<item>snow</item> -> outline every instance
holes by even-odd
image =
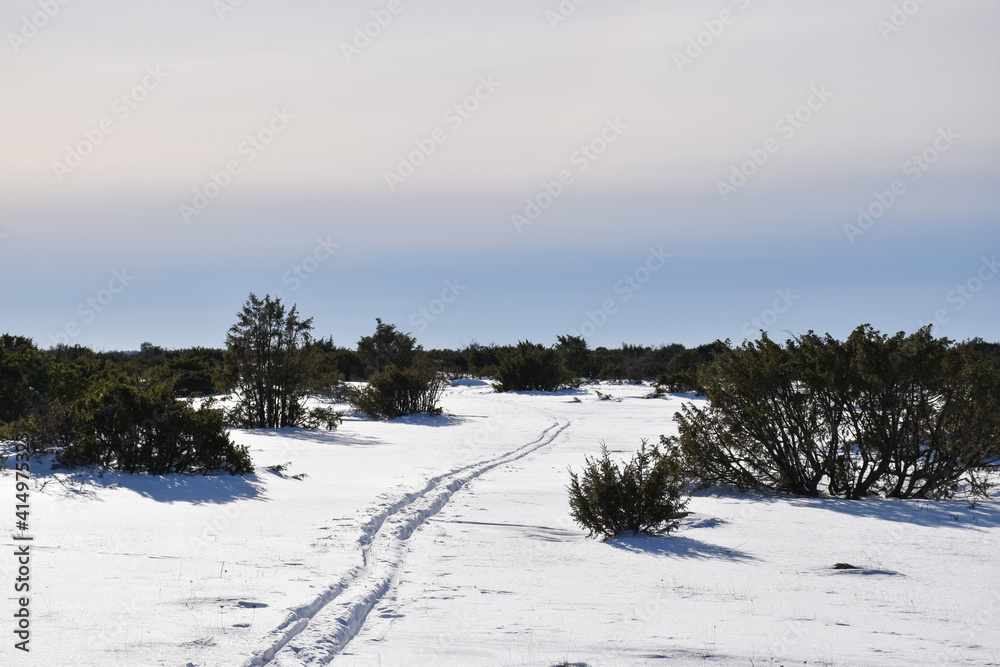
[[[1000,665],[1000,568],[1000,505],[994,500],[978,503],[786,498],[722,493],[696,495],[678,532],[666,537],[627,537],[603,543],[592,539],[567,514],[567,466],[577,469],[606,442],[614,457],[629,458],[641,441],[675,431],[670,417],[693,396],[647,399],[650,387],[602,385],[599,390],[623,401],[600,401],[592,387],[551,394],[495,394],[489,385],[466,381],[449,387],[442,400],[445,415],[376,422],[350,416],[336,432],[283,430],[233,432],[234,440],[249,446],[258,471],[247,478],[182,476],[150,477],[51,471],[35,463],[32,497],[31,653],[14,651],[12,557],[3,558],[6,628],[0,650],[0,665],[138,666],[361,665],[813,665]],[[13,498],[12,459],[0,479],[3,497]],[[13,528],[13,506],[4,520]],[[860,569],[833,569],[846,562]]]

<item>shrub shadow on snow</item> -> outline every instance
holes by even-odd
[[[416,414],[396,418],[387,423],[439,427],[456,426],[465,423],[466,419],[460,416],[449,414],[434,415],[422,414]]]
[[[714,528],[727,523],[727,521],[717,517],[703,517],[694,516],[686,518],[681,527],[686,530],[704,528]]]
[[[693,492],[691,497],[705,497],[735,499],[753,503],[786,503],[796,507],[828,510],[861,518],[868,518],[927,527],[942,526],[965,529],[993,528],[1000,527],[1000,498],[995,496],[988,500],[977,501],[972,507],[966,500],[911,500],[889,499],[873,497],[860,500],[849,500],[829,497],[809,498],[774,493],[754,492],[741,492],[731,487],[721,485]]]
[[[194,504],[222,504],[241,500],[258,498],[263,499],[264,483],[254,473],[242,476],[232,475],[173,474],[161,475],[131,474],[90,467],[68,468],[58,466],[54,456],[46,455],[32,460],[31,476],[41,482],[41,488],[62,497],[99,502],[103,500],[99,491],[114,489],[127,489],[158,502],[182,502]],[[8,463],[8,469],[14,463],[12,458]]]
[[[737,548],[726,548],[681,536],[663,536],[638,535],[627,537],[618,537],[605,543],[617,549],[634,553],[644,553],[659,556],[678,558],[703,559],[711,559],[735,562],[743,562],[757,560],[753,556],[741,551]]]
[[[170,474],[160,476],[101,471],[92,469],[52,470],[45,474],[40,467],[37,473],[33,470],[33,476],[49,478],[44,485],[62,492],[65,496],[98,501],[102,499],[98,491],[108,489],[127,489],[141,496],[162,503],[223,504],[240,500],[263,498],[264,483],[254,474],[242,476],[227,475],[209,476],[194,474]]]
[[[390,424],[400,424],[421,426],[442,427],[461,425],[467,421],[464,416],[449,414],[432,415],[424,414],[416,414],[399,417],[389,420],[380,420],[372,418],[362,413],[353,412],[345,415],[345,423],[354,422],[372,422]],[[328,433],[334,440],[342,431],[310,431],[302,429],[291,429],[298,431],[305,431],[305,433]],[[284,430],[278,435],[285,435]]]
[[[324,430],[313,430],[290,427],[272,429],[261,429],[244,432],[259,436],[274,437],[324,445],[331,445],[351,447],[370,446],[383,443],[380,439],[353,433],[346,433],[339,430],[328,431]]]
[[[113,480],[116,485],[158,502],[169,503],[210,504],[223,504],[240,500],[263,498],[262,493],[264,485],[256,475],[236,476],[229,475],[219,476],[185,475],[174,474],[165,476],[121,475]]]
[[[1000,505],[995,501],[984,501],[971,506],[965,501],[904,500],[871,498],[862,500],[823,499],[785,499],[797,506],[824,509],[852,516],[927,527],[947,527],[965,529],[994,528],[1000,527]]]
[[[824,573],[833,576],[904,576],[899,572],[891,570],[881,569],[854,568],[852,569],[833,569]]]

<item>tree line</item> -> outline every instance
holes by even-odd
[[[96,352],[78,345],[39,349],[30,339],[10,334],[0,336],[0,440],[23,440],[35,451],[53,453],[59,465],[93,465],[130,472],[252,472],[249,454],[229,440],[227,428],[336,428],[343,415],[325,406],[306,407],[308,397],[324,397],[377,419],[440,411],[438,402],[448,379],[467,376],[491,378],[497,391],[551,391],[589,381],[656,382],[656,395],[679,392],[709,396],[708,408],[688,407],[678,417],[679,437],[663,441],[665,451],[682,455],[685,470],[706,484],[727,483],[743,488],[766,488],[809,495],[826,479],[832,492],[853,498],[876,492],[901,497],[942,495],[956,485],[955,469],[964,475],[975,468],[997,421],[984,416],[1000,414],[997,393],[1000,345],[975,340],[957,344],[924,331],[889,338],[862,326],[845,343],[810,333],[781,345],[763,337],[736,347],[724,340],[688,349],[678,344],[653,348],[636,345],[591,349],[582,337],[559,335],[552,346],[523,340],[515,345],[469,345],[462,349],[424,349],[414,337],[377,318],[374,332],[347,348],[314,336],[313,321],[274,297],[250,295],[226,335],[226,347],[167,350],[146,342],[135,352]]]
[[[30,339],[8,333],[0,336],[0,439],[26,442],[34,453],[52,453],[58,466],[90,465],[133,473],[210,472],[246,473],[253,469],[248,452],[230,441],[228,428],[336,428],[343,416],[327,407],[307,407],[307,397],[317,396],[351,404],[356,411],[381,420],[416,413],[439,414],[438,402],[448,378],[463,376],[498,377],[497,390],[539,389],[551,390],[577,383],[582,376],[619,381],[637,381],[658,373],[675,388],[697,391],[697,367],[714,352],[715,345],[689,350],[677,345],[659,348],[624,345],[619,349],[589,349],[584,339],[564,336],[551,348],[526,342],[513,346],[472,344],[461,350],[424,349],[414,337],[377,318],[374,332],[350,347],[337,346],[332,339],[313,336],[313,321],[275,298],[250,295],[228,331],[224,350],[201,347],[171,351],[147,342],[136,351],[97,352],[80,345],[41,349]],[[217,394],[228,398],[216,403]]]

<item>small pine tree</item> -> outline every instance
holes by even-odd
[[[312,379],[312,361],[308,353],[311,341],[312,318],[300,319],[296,305],[287,311],[279,298],[272,299],[269,295],[262,300],[252,293],[238,315],[238,322],[230,328],[226,341],[229,361],[229,383],[234,389],[238,401],[228,416],[233,424],[242,428],[276,428],[299,425],[305,416],[303,401]]]
[[[687,478],[681,465],[675,456],[663,454],[656,445],[648,447],[645,438],[632,460],[621,467],[611,460],[606,445],[602,444],[602,456],[595,460],[587,456],[582,478],[570,470],[570,482],[569,486],[571,513],[575,521],[588,530],[591,537],[600,536],[606,541],[624,533],[666,534],[675,529],[683,516],[688,500],[685,493]]]

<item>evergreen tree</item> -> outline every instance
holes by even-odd
[[[375,334],[360,339],[358,346],[358,356],[362,358],[369,371],[368,385],[364,389],[354,392],[350,400],[357,410],[377,419],[391,419],[412,414],[421,413],[436,415],[442,412],[436,405],[444,389],[444,383],[440,372],[436,371],[425,359],[417,359],[417,353],[422,353],[422,349],[410,335],[397,331],[395,325],[386,325],[378,317]]]
[[[413,363],[415,352],[421,349],[416,343],[416,339],[410,335],[397,331],[395,325],[384,324],[380,318],[376,318],[377,326],[374,334],[360,339],[358,345],[358,353],[364,361],[369,373],[379,373],[386,370],[391,364],[401,368],[407,368]]]
[[[228,353],[230,383],[239,401],[229,416],[235,425],[246,428],[276,428],[299,425],[305,416],[303,400],[311,380],[307,353],[311,342],[312,318],[301,320],[295,305],[287,312],[280,299],[267,296],[262,300],[251,293],[238,316],[238,322],[230,328],[226,341]]]

